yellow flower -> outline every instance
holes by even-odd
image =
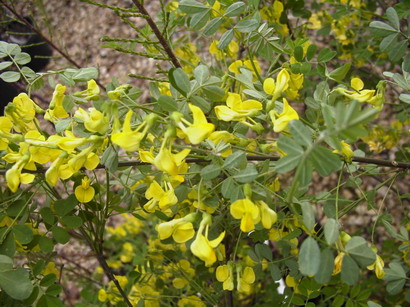
[[[199,297],[192,295],[191,296],[185,297],[179,300],[178,303],[178,307],[205,307],[206,305],[207,304],[203,303]]]
[[[264,228],[269,229],[271,228],[274,223],[276,223],[277,219],[277,215],[275,211],[270,208],[269,207],[265,202],[260,200],[256,202],[258,206],[259,205],[261,220],[262,224]]]
[[[228,93],[228,97],[226,101],[227,106],[215,106],[215,112],[218,118],[219,119],[225,121],[245,121],[247,117],[256,116],[262,108],[262,104],[258,101],[254,100],[250,100],[242,101],[240,95],[235,93]]]
[[[8,145],[9,142],[8,137],[12,137],[12,135],[10,132],[13,127],[13,124],[10,118],[2,116],[0,118],[0,150],[4,150],[7,149]]]
[[[103,134],[108,130],[109,119],[102,113],[94,108],[90,108],[88,112],[81,108],[79,108],[75,113],[75,117],[79,118],[79,119],[83,120],[85,128],[89,131],[92,132]]]
[[[221,242],[225,236],[225,232],[222,232],[216,239],[212,240],[208,240],[208,232],[211,221],[211,215],[204,212],[203,215],[203,220],[202,220],[195,239],[192,243],[190,248],[192,253],[197,257],[203,261],[207,267],[211,266],[217,261],[215,250],[214,250]],[[205,228],[205,235],[203,235],[203,231]]]
[[[79,97],[86,100],[98,100],[99,98],[100,89],[98,85],[95,80],[92,79],[87,82],[87,88],[86,90],[74,93],[73,96]]]
[[[237,290],[240,292],[248,294],[251,292],[251,284],[253,284],[254,283],[256,278],[253,270],[252,267],[247,267],[246,266],[241,275],[241,266],[237,266]]]
[[[376,258],[375,262],[371,265],[367,266],[367,269],[372,270],[376,269],[375,270],[376,276],[378,279],[382,279],[385,275],[384,266],[384,262],[382,258],[378,255],[376,253]]]
[[[334,260],[334,266],[333,273],[331,274],[335,275],[341,272],[342,266],[343,258],[346,254],[343,252],[339,252],[339,253]]]
[[[111,139],[113,143],[123,148],[129,152],[138,150],[140,145],[141,140],[145,137],[148,130],[153,120],[149,119],[140,124],[138,128],[133,131],[131,128],[131,118],[133,114],[133,110],[129,110],[125,117],[123,125],[122,132],[117,132],[112,134]],[[144,129],[141,133],[140,131],[143,127]]]
[[[230,208],[230,212],[232,216],[236,219],[241,219],[240,229],[244,232],[248,232],[254,230],[256,225],[260,220],[260,210],[250,199],[246,198],[247,199],[240,199],[231,204]]]
[[[107,293],[104,289],[100,289],[98,292],[98,300],[101,302],[105,302],[107,299]]]
[[[190,153],[190,149],[185,149],[178,153],[173,154],[169,148],[163,147],[158,154],[153,160],[153,164],[157,167],[157,169],[167,173],[173,176],[177,176],[180,173],[182,173],[185,171],[181,171],[186,168],[186,164],[184,160],[189,153]]]
[[[299,119],[299,117],[297,113],[289,104],[285,98],[283,98],[283,108],[282,113],[279,114],[276,110],[271,110],[269,113],[271,119],[273,124],[273,128],[274,132],[280,132],[286,129],[290,121]]]
[[[340,154],[345,158],[346,162],[350,163],[351,162],[354,155],[354,154],[350,146],[350,145],[343,141],[341,141],[342,150],[341,151],[337,150],[333,150],[333,153],[338,153]]]
[[[228,265],[222,265],[217,267],[216,272],[216,277],[218,281],[223,283],[223,290],[233,291],[234,287],[233,272],[232,264],[228,262]]]
[[[198,107],[189,103],[189,107],[193,115],[193,124],[190,123],[181,116],[184,116],[180,113],[176,112],[172,113],[172,117],[177,124],[180,129],[184,132],[188,139],[191,144],[198,144],[205,139],[214,131],[215,127],[212,123],[208,123],[206,118],[202,110]],[[188,127],[184,126],[187,125]]]
[[[30,158],[28,154],[24,154],[26,155],[19,155],[20,158],[19,161],[14,164],[13,167],[8,170],[5,175],[7,183],[8,186],[13,193],[16,192],[20,184],[20,183],[27,184],[31,183],[35,178],[36,177],[32,174],[26,173],[22,173],[22,169],[26,166],[29,161]],[[3,158],[7,161],[4,156]]]
[[[263,86],[264,91],[268,94],[272,95],[272,101],[276,100],[279,97],[286,91],[289,85],[290,77],[289,73],[286,69],[282,69],[279,73],[276,79],[276,83],[273,78],[268,78],[264,81]]]
[[[154,179],[150,185],[146,192],[145,191],[145,196],[149,201],[144,205],[144,209],[149,212],[154,212],[157,204],[161,210],[166,211],[170,207],[178,202],[178,198],[175,195],[172,185],[168,182],[166,186],[166,191],[164,191],[160,185]]]
[[[256,73],[260,74],[261,70],[259,63],[257,60],[252,60],[254,61],[249,60],[241,61],[243,60],[238,60],[234,62],[228,67],[228,69],[229,71],[235,74],[239,74],[241,73],[240,68],[244,68],[250,70],[253,74],[254,79],[256,79]],[[253,65],[255,66],[256,70],[256,72],[254,68]]]
[[[171,220],[171,221],[159,224],[157,229],[159,236],[159,240],[164,240],[172,236],[172,237],[176,243],[184,243],[192,238],[195,234],[195,232],[191,220],[194,219],[190,215],[185,217],[177,219]]]
[[[90,180],[86,175],[82,180],[82,181],[81,185],[77,186],[75,189],[75,195],[76,197],[79,202],[84,203],[90,202],[93,198],[95,194],[95,190],[94,189],[90,184]]]
[[[11,119],[14,125],[13,129],[18,132],[22,132],[24,133],[31,130],[36,130],[35,118],[36,110],[36,104],[29,97],[26,93],[21,93],[13,99],[13,102],[8,105],[5,110],[6,116]]]
[[[225,48],[226,52],[223,50],[218,49],[217,44],[218,46],[219,41],[215,40],[213,40],[209,48],[209,53],[214,54],[217,60],[220,61],[227,57],[227,56],[231,58],[235,58],[239,50],[239,46],[236,41],[232,40],[228,45],[226,49]]]
[[[115,90],[109,91],[107,93],[108,97],[113,100],[117,100],[120,99],[121,96],[127,94],[128,91],[132,86],[128,84],[123,84],[114,89]]]
[[[375,94],[375,90],[363,90],[364,86],[364,85],[363,81],[359,78],[356,77],[351,79],[351,87],[356,91],[351,91],[341,88],[336,88],[337,92],[341,93],[345,96],[353,100],[355,100],[359,102],[366,102],[371,101]]]

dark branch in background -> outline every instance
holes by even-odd
[[[172,63],[176,68],[180,68],[181,66],[179,62],[168,43],[158,28],[156,24],[151,17],[142,4],[139,0],[132,0],[133,2],[137,7],[141,14],[145,15],[145,19],[157,38],[159,42],[162,46],[169,57]]]
[[[357,157],[356,156],[352,158],[353,162],[368,164],[372,164],[380,166],[410,170],[410,163],[401,162],[371,158]],[[272,161],[276,161],[280,159],[280,157],[274,156],[249,155],[246,157],[248,161],[264,161],[268,160]],[[127,161],[125,162],[119,162],[117,167],[125,167],[145,165],[152,165],[149,163],[138,161]],[[205,163],[211,161],[201,158],[188,158],[184,160],[188,163]],[[45,168],[40,170],[35,171],[23,170],[23,173],[41,174],[46,172],[48,168]],[[103,169],[106,167],[100,163],[95,169]],[[7,170],[3,169],[4,170],[0,170],[0,175],[4,175]]]
[[[34,32],[39,36],[50,46],[55,50],[69,62],[77,68],[81,68],[83,67],[76,62],[67,54],[60,48],[56,45],[41,32],[28,21],[11,6],[4,1],[5,0],[0,0],[0,3],[5,7],[20,21],[25,24],[28,28]],[[105,90],[105,86],[97,80],[95,80],[99,86]]]

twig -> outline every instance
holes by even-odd
[[[410,170],[410,163],[400,162],[395,161],[370,158],[358,157],[354,156],[352,159],[353,162],[368,164],[372,164],[382,166],[401,169]],[[264,160],[276,161],[280,159],[280,157],[274,156],[250,155],[246,157],[248,161],[266,161]],[[124,167],[146,165],[150,165],[150,163],[143,162],[139,161],[127,161],[125,162],[119,162],[117,167]],[[203,163],[210,161],[202,158],[188,158],[184,160],[188,163]],[[26,170],[21,171],[24,173],[41,174],[46,172],[48,168],[42,168],[44,169],[34,171]],[[100,163],[95,169],[103,169],[106,167]],[[3,175],[8,171],[3,169],[4,170],[0,170],[0,175]]]
[[[132,0],[133,2],[141,13],[146,16],[145,18],[148,24],[153,31],[155,35],[169,57],[171,61],[176,68],[180,68],[181,66],[178,60],[170,47],[168,43],[158,28],[156,24],[152,19],[151,17],[142,4],[139,0]]]

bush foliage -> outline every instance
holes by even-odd
[[[56,251],[76,241],[89,247],[99,265],[91,275],[78,279],[77,286],[82,290],[76,306],[388,306],[410,304],[409,264],[410,254],[407,183],[410,155],[408,136],[410,93],[410,28],[408,24],[410,8],[406,1],[385,7],[381,1],[341,0],[208,1],[186,0],[160,3],[160,12],[150,12],[137,0],[129,8],[82,0],[112,11],[134,29],[138,38],[103,36],[104,47],[152,59],[158,63],[154,77],[130,75],[148,81],[149,101],[141,99],[141,89],[114,81],[104,86],[98,82],[98,70],[94,68],[73,68],[37,73],[25,66],[31,59],[18,45],[0,41],[0,78],[7,82],[24,82],[27,89],[8,104],[0,121],[0,151],[4,180],[0,190],[0,301],[6,306],[63,306],[62,286],[65,270],[59,263]],[[46,85],[55,88],[48,107],[36,103],[32,94]],[[347,215],[360,218],[367,209],[370,223],[355,227],[344,222]],[[134,26],[135,17],[146,21],[145,27]],[[12,1],[1,1],[12,12],[16,12]],[[349,189],[355,191],[351,198],[342,192]],[[395,216],[387,202],[394,202]],[[369,182],[369,178],[377,178],[377,185]],[[327,185],[321,179],[328,176]]]

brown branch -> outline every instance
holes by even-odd
[[[11,6],[4,1],[5,0],[0,0],[0,3],[8,9],[12,14],[16,16],[18,20],[24,23],[28,28],[34,32],[39,36],[49,45],[68,61],[70,63],[76,67],[78,68],[82,68],[83,67],[76,62],[67,54],[59,47],[56,45],[41,32],[28,21]],[[105,90],[105,86],[97,80],[96,81],[96,82],[99,86]]]
[[[159,42],[162,46],[169,57],[171,61],[176,68],[180,68],[181,66],[179,62],[168,43],[155,23],[143,5],[139,0],[132,0],[133,2],[137,7],[140,12],[141,13],[146,16],[145,19],[157,38]]]
[[[382,166],[401,169],[410,170],[410,163],[401,162],[371,158],[357,157],[356,156],[352,158],[353,162],[368,164],[372,164]],[[249,155],[246,157],[248,161],[266,161],[264,160],[276,161],[280,159],[280,157],[274,156],[253,155]],[[150,165],[150,163],[143,162],[139,161],[127,161],[125,162],[119,162],[117,167],[124,167],[146,165]],[[188,163],[202,163],[209,162],[211,161],[201,158],[188,158],[184,160]],[[33,171],[27,170],[23,170],[24,173],[41,174],[46,172],[49,168],[44,168],[39,170]],[[103,169],[106,167],[100,163],[95,169]],[[4,169],[0,171],[0,175],[3,175],[8,171]]]

